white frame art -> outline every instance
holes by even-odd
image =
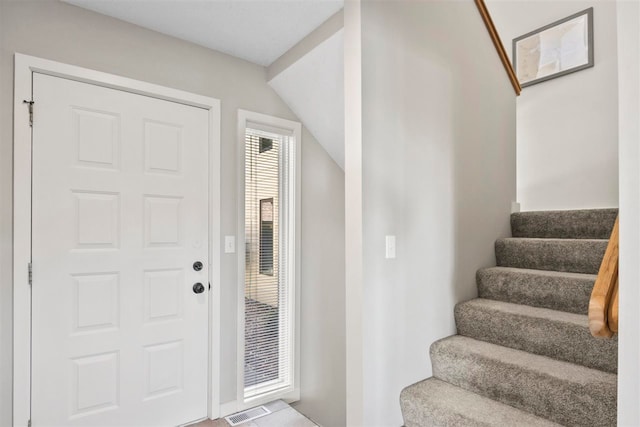
[[[211,289],[209,293],[209,358],[208,381],[208,417],[214,419],[220,416],[219,388],[220,366],[220,180],[220,100],[106,73],[17,53],[15,57],[14,102],[14,154],[13,215],[13,426],[27,426],[30,420],[31,404],[31,289],[29,281],[28,265],[31,261],[31,220],[32,136],[28,109],[24,101],[32,101],[32,74],[39,73],[54,76],[202,108],[208,111],[210,156],[209,165],[209,239],[210,246],[209,263]],[[36,99],[35,116],[37,121],[37,103]]]
[[[594,64],[593,8],[589,8],[513,39],[513,67],[522,88],[529,86],[595,66]],[[546,37],[546,45],[541,41]],[[536,76],[532,78],[534,67]],[[577,26],[581,22],[583,26]]]

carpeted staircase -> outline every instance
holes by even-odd
[[[497,239],[495,246],[497,266],[477,271],[479,298],[458,304],[454,309],[458,334],[433,343],[430,349],[433,377],[403,389],[400,399],[405,426],[581,426],[600,427],[616,425],[617,339],[598,339],[591,336],[588,327],[587,312],[590,294],[618,212],[614,209],[573,211],[531,212],[513,214],[511,218],[512,238]]]

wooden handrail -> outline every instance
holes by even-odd
[[[614,285],[613,294],[609,308],[608,315],[608,325],[610,330],[614,333],[618,333],[618,279],[617,277]]]
[[[514,69],[509,59],[487,8],[484,0],[474,0],[477,7],[480,13],[491,38],[493,43],[505,69],[517,96],[521,94],[521,87],[520,85]]]
[[[619,245],[619,217],[616,221],[603,259],[598,274],[591,296],[588,313],[589,327],[592,335],[596,337],[611,337],[618,329],[618,267]]]

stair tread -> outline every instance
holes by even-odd
[[[502,238],[496,239],[497,241],[518,242],[529,243],[556,244],[567,245],[565,244],[586,245],[596,243],[596,244],[607,243],[609,239],[584,239],[562,238],[541,238],[519,237],[504,237]]]
[[[488,299],[551,309],[586,315],[588,311],[589,299],[597,276],[593,274],[562,272],[518,268],[512,267],[491,267],[477,270],[477,281],[479,296]]]
[[[554,359],[462,336],[453,336],[435,342],[430,349],[434,377],[483,396],[567,426],[599,425],[615,425],[617,375]]]
[[[618,213],[618,208],[607,208],[605,209],[567,210],[537,211],[513,213],[511,217],[511,224],[513,237],[536,237],[581,238],[608,238]]]
[[[617,379],[617,375],[588,367],[535,354],[459,335],[455,335],[435,342],[432,346],[441,347],[448,347],[449,351],[460,351],[499,361],[500,363],[517,366],[518,369],[534,371],[565,381],[578,385],[583,385],[595,383],[615,386]]]
[[[580,327],[588,328],[588,319],[587,315],[566,312],[544,308],[493,300],[478,298],[457,304],[460,306],[473,306],[486,308],[520,316],[549,319],[566,323],[570,323]]]
[[[518,238],[513,237],[497,239],[495,243],[496,262],[498,266],[552,271],[557,271],[592,274],[597,274],[608,243],[607,239],[572,239]]]
[[[480,298],[458,304],[454,309],[458,333],[472,338],[545,356],[613,373],[617,372],[617,338],[605,340],[592,337],[588,328],[588,317],[585,315]]]
[[[597,274],[585,273],[580,273],[546,270],[542,270],[522,268],[499,266],[489,267],[480,269],[479,271],[498,271],[525,274],[529,274],[535,276],[570,278],[585,279],[594,280],[597,278]]]
[[[428,426],[432,425],[445,426],[507,426],[556,427],[560,425],[505,404],[498,402],[431,377],[408,387],[402,391],[400,400],[406,427]]]

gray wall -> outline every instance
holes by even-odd
[[[344,233],[345,229],[344,203],[344,173],[319,144],[309,144],[304,146],[303,157],[302,185],[303,203],[302,270],[301,321],[301,401],[295,405],[298,410],[325,427],[338,427],[346,425],[345,342],[345,306],[344,293],[345,271]]]
[[[616,2],[597,0],[541,1],[488,0],[487,5],[508,54],[512,55],[511,41],[519,36],[589,7],[594,7],[594,45],[595,67],[524,88],[517,102],[517,196],[523,210],[574,209],[612,207],[618,207],[618,63]]]
[[[640,393],[640,337],[638,333],[640,329],[640,290],[638,286],[640,282],[640,203],[640,129],[640,2],[629,0],[621,0],[617,2],[618,36],[618,50],[626,53],[618,57],[619,105],[620,216],[619,305],[618,396],[618,426],[640,426],[640,408],[638,404]]]
[[[13,53],[17,52],[120,75],[217,98],[222,101],[221,123],[222,235],[234,235],[237,229],[236,148],[237,109],[241,108],[294,120],[295,116],[267,84],[265,68],[120,21],[52,0],[4,1],[0,2],[0,86],[2,95],[0,106],[0,425],[10,425],[11,409],[11,379],[12,287],[11,270]],[[322,149],[306,129],[303,134],[302,267],[302,290],[301,325],[304,336],[302,340],[302,407],[322,422],[326,421],[320,408],[327,406],[335,409],[335,414],[326,415],[327,422],[338,423],[344,418],[344,359],[319,359],[320,354],[344,354],[344,294],[344,262],[343,173]],[[237,260],[234,254],[223,254],[221,276],[222,359],[221,386],[222,402],[236,400],[236,283]],[[337,314],[329,320],[318,312],[318,304],[324,304]]]
[[[515,149],[515,95],[474,3],[445,1],[363,1],[361,11],[362,61],[362,207],[363,226],[362,336],[347,334],[348,348],[353,348],[350,340],[362,340],[361,366],[348,354],[347,371],[363,369],[363,391],[362,426],[402,426],[399,397],[402,388],[432,375],[427,349],[435,340],[455,333],[453,310],[456,303],[476,296],[475,273],[478,268],[495,264],[494,239],[509,235],[509,217],[516,190]],[[397,259],[384,259],[385,235],[397,235]],[[350,206],[347,199],[347,212],[357,212],[358,207]],[[347,310],[359,310],[349,300]],[[348,405],[349,421],[356,419]],[[357,185],[357,179],[346,183]]]

